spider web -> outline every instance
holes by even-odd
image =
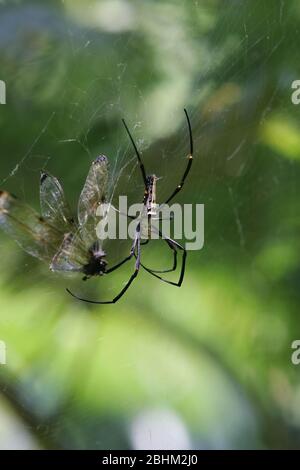
[[[223,14],[215,21],[210,3],[194,1],[188,15],[179,2],[161,2],[169,9],[172,20],[172,37],[168,36],[170,25],[156,16],[156,6],[143,4],[137,12],[143,23],[137,23],[134,8],[124,1],[112,2],[114,7],[109,7],[109,2],[91,2],[85,13],[83,3],[60,2],[55,9],[50,2],[42,5],[20,3],[19,7],[3,6],[2,25],[13,23],[18,32],[18,41],[13,40],[8,29],[4,27],[2,34],[8,60],[16,60],[18,73],[8,70],[7,82],[15,101],[19,101],[22,113],[31,102],[37,102],[37,109],[18,146],[20,150],[14,150],[2,167],[1,186],[16,192],[37,207],[38,177],[39,168],[46,168],[61,179],[76,211],[76,201],[91,161],[99,154],[104,153],[110,158],[112,184],[111,195],[126,194],[131,202],[142,201],[143,187],[131,145],[121,125],[121,117],[125,118],[143,155],[147,171],[162,177],[158,189],[158,196],[161,201],[179,181],[185,166],[185,158],[188,151],[188,137],[183,112],[184,107],[189,108],[195,144],[194,176],[187,182],[185,191],[177,200],[185,202],[215,202],[212,187],[216,184],[226,192],[238,243],[244,248],[246,243],[242,217],[243,201],[237,201],[235,194],[243,175],[251,165],[251,154],[247,144],[252,131],[246,128],[239,138],[227,138],[222,153],[219,145],[214,145],[214,135],[223,136],[230,128],[231,110],[240,98],[240,83],[257,60],[255,55],[262,46],[266,49],[260,68],[272,60],[285,40],[286,2],[282,0],[272,17],[261,17],[260,23],[252,25],[249,5],[240,6],[239,14],[233,14],[239,2],[229,1]],[[277,99],[281,86],[277,84],[261,110],[260,122],[263,124]],[[192,14],[198,17],[198,32],[202,42],[188,33],[193,31]],[[160,51],[150,65],[144,55],[159,45]],[[228,214],[222,214],[222,210],[214,207],[216,220],[221,227]],[[118,259],[124,251],[124,241],[114,247],[113,252]],[[208,240],[223,236],[210,231],[215,229],[210,225],[205,234]],[[144,37],[137,47],[136,36],[138,27],[144,28]],[[113,24],[105,19],[110,13],[115,15]],[[30,45],[30,35],[37,36],[36,44]],[[150,75],[148,80],[140,76],[142,70]],[[34,179],[36,174],[36,186],[25,183]],[[93,11],[98,12],[98,23],[93,16]],[[273,31],[279,29],[282,33],[275,36]],[[180,21],[180,14],[185,15],[185,22]],[[262,79],[257,88],[265,86]]]
[[[2,152],[0,163],[1,188],[14,193],[38,209],[39,169],[46,169],[62,182],[67,198],[76,214],[77,201],[91,162],[101,153],[109,158],[112,185],[109,196],[116,206],[119,194],[128,196],[130,203],[142,202],[144,187],[133,149],[120,119],[125,119],[141,152],[147,171],[158,175],[158,202],[164,202],[179,182],[185,168],[189,144],[183,108],[188,109],[193,131],[195,153],[192,169],[176,203],[205,203],[205,249],[189,256],[188,269],[192,271],[208,265],[223,267],[234,259],[252,269],[252,254],[268,240],[286,236],[287,226],[278,222],[279,215],[269,209],[278,203],[278,211],[297,212],[297,155],[281,152],[280,142],[271,142],[268,132],[276,127],[276,119],[288,117],[287,124],[294,123],[297,135],[299,111],[290,104],[290,83],[299,77],[296,67],[299,8],[296,1],[280,0],[271,4],[270,0],[183,1],[179,0],[145,1],[108,0],[88,1],[61,0],[53,2],[0,2],[0,26],[1,72],[7,86],[7,105],[1,106]],[[55,298],[66,295],[61,282],[40,263],[21,252],[0,233],[3,270],[16,289],[40,283]],[[114,277],[83,283],[79,280],[65,285],[87,297],[111,299],[128,280],[132,265]],[[131,242],[118,240],[108,245],[110,263],[114,264],[127,254]],[[150,263],[160,257],[162,266],[170,262],[169,254],[161,251],[159,243],[143,254]],[[137,292],[137,307],[143,307],[142,297],[149,285],[145,282]],[[197,293],[201,283],[200,270],[194,286]],[[286,192],[285,207],[279,198],[280,192]],[[218,416],[216,429],[223,425]]]

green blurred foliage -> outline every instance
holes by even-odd
[[[120,120],[124,116],[133,129],[147,168],[163,178],[158,187],[160,202],[177,185],[183,171],[188,144],[183,108],[189,108],[195,141],[195,161],[178,203],[205,203],[205,246],[200,252],[189,252],[185,282],[179,290],[142,272],[123,299],[114,306],[92,306],[74,301],[63,289],[72,281],[53,275],[42,263],[29,257],[1,232],[0,315],[0,338],[7,343],[7,366],[0,366],[1,406],[26,429],[39,448],[133,448],[132,424],[144,410],[171,410],[181,419],[193,448],[299,448],[300,414],[300,371],[291,361],[291,342],[299,337],[300,228],[298,187],[300,179],[299,108],[291,103],[291,82],[300,78],[298,50],[300,11],[298,0],[277,2],[252,0],[152,1],[67,0],[60,2],[0,2],[1,79],[7,84],[7,104],[0,107],[1,148],[0,185],[38,208],[39,169],[44,168],[59,177],[74,208],[92,158],[104,152],[118,173],[133,154]],[[128,266],[105,279],[97,279],[84,285],[75,281],[76,290],[97,298],[112,298],[126,281],[133,267]],[[128,194],[134,202],[140,202],[144,189],[136,164],[124,169],[115,193]],[[152,242],[142,253],[152,266],[172,262],[161,243]],[[127,243],[119,242],[114,253],[118,260],[127,253]],[[0,429],[0,447],[9,446],[4,425]]]

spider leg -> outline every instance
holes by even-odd
[[[129,256],[128,256],[120,262],[111,268],[110,268],[106,270],[105,274],[108,274],[119,268],[121,266],[132,258],[132,255],[131,252]]]
[[[153,273],[166,273],[175,271],[177,267],[177,251],[176,249],[168,240],[164,239],[162,240],[166,241],[166,242],[173,252],[173,267],[169,269],[163,270],[156,270],[148,268]],[[143,245],[147,244],[147,243],[151,240],[147,239],[146,242],[140,244]],[[144,267],[143,264],[142,266]]]
[[[141,263],[141,266],[150,274],[164,282],[179,287],[181,286],[184,278],[187,253],[187,252],[185,248],[174,240],[171,239],[165,236],[159,231],[160,236],[161,236],[176,253],[176,257],[175,259],[175,254],[174,257],[174,262],[175,260],[176,259],[176,267],[177,265],[177,249],[179,249],[184,252],[183,253],[181,265],[181,269],[179,279],[177,282],[170,281],[156,274],[158,271],[151,270]],[[175,267],[174,271],[177,268]]]
[[[187,253],[186,249],[184,247],[180,245],[180,249],[184,251],[182,257],[180,274],[179,279],[177,282],[170,281],[157,274],[156,273],[156,272],[151,269],[147,268],[145,265],[141,263],[142,268],[150,274],[160,280],[167,283],[167,284],[171,284],[173,286],[180,287],[182,283],[184,278],[186,261]],[[171,241],[174,242],[174,240]],[[174,248],[175,250],[175,245]]]
[[[127,291],[131,284],[137,276],[141,265],[140,260],[141,255],[140,244],[140,224],[138,224],[134,241],[131,250],[130,255],[122,261],[106,272],[109,273],[116,269],[129,260],[134,256],[136,256],[135,270],[126,284],[119,294],[109,301],[95,301],[87,299],[80,297],[73,293],[67,288],[66,290],[70,295],[78,300],[88,303],[95,304],[113,304],[117,302],[125,293]],[[135,251],[138,253],[135,255]]]
[[[111,303],[116,303],[125,293],[130,286],[131,284],[137,276],[138,275],[141,264],[140,259],[141,255],[140,244],[140,235],[138,231],[138,235],[134,244],[135,245],[132,252],[131,257],[135,252],[135,250],[137,250],[137,254],[135,266],[135,270],[134,272],[127,283],[118,295],[111,301],[105,302],[100,302],[108,304]]]
[[[175,189],[171,195],[169,197],[164,204],[168,204],[174,197],[182,188],[186,179],[187,176],[191,168],[193,159],[193,141],[191,125],[188,114],[186,109],[184,109],[187,121],[189,134],[190,148],[190,152],[188,156],[188,162],[185,171],[181,180],[179,184]]]
[[[133,146],[137,157],[141,172],[144,184],[145,184],[145,188],[147,186],[146,171],[139,152],[132,136],[130,132],[124,119],[122,119],[122,121],[129,137]]]
[[[164,239],[173,252],[173,267],[169,269],[163,270],[155,270],[151,269],[151,272],[154,273],[166,273],[175,271],[177,267],[177,251],[176,249],[168,240]]]

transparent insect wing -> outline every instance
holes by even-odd
[[[101,155],[93,161],[79,199],[78,206],[78,215],[79,227],[83,241],[87,243],[87,246],[91,246],[97,238],[96,232],[96,228],[99,221],[99,210],[106,202],[108,182],[108,162],[107,157]]]
[[[88,257],[89,253],[85,248],[79,235],[71,232],[65,234],[63,241],[59,249],[53,258],[49,268],[53,271],[78,272],[83,272],[83,266],[87,264],[89,260]]]
[[[29,254],[42,260],[49,262],[52,258],[60,246],[63,235],[61,231],[51,225],[33,209],[31,207],[7,192],[1,190],[0,195],[0,227],[10,236]]]
[[[62,231],[66,232],[70,230],[74,227],[74,221],[69,206],[66,201],[63,189],[57,178],[54,177],[47,173],[43,172],[42,171],[40,181],[40,200],[41,212],[44,218],[53,226],[61,228]]]

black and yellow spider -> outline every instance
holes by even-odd
[[[177,242],[166,236],[160,231],[152,226],[153,208],[156,202],[156,184],[157,178],[154,174],[147,176],[140,154],[124,119],[124,125],[134,148],[138,161],[145,188],[143,200],[143,215],[137,222],[134,239],[129,255],[116,265],[109,267],[101,241],[96,236],[96,226],[98,222],[96,215],[99,206],[107,202],[108,168],[108,159],[103,154],[93,161],[79,198],[77,215],[79,220],[75,220],[66,201],[63,189],[58,179],[45,172],[41,172],[40,187],[40,194],[41,216],[29,206],[6,191],[0,191],[0,227],[10,235],[27,253],[48,263],[50,270],[57,272],[76,272],[84,274],[84,280],[96,276],[100,276],[111,273],[133,258],[135,262],[134,272],[120,292],[112,300],[104,301],[98,301],[82,298],[67,290],[72,296],[79,300],[95,304],[109,304],[116,303],[125,293],[138,274],[141,266],[150,274],[167,283],[180,287],[183,281],[187,254],[185,248]],[[151,229],[158,230],[158,234],[167,244],[173,253],[173,265],[171,269],[160,271],[149,269],[141,261],[141,245],[148,243],[151,239]],[[189,131],[190,149],[186,168],[179,184],[164,203],[168,204],[182,188],[192,165],[193,155],[193,142],[191,126],[188,114],[184,109]],[[163,278],[160,274],[175,271],[177,267],[177,250],[183,251],[180,273],[178,282],[173,282]],[[142,242],[143,220],[147,222],[148,237],[146,241]]]

